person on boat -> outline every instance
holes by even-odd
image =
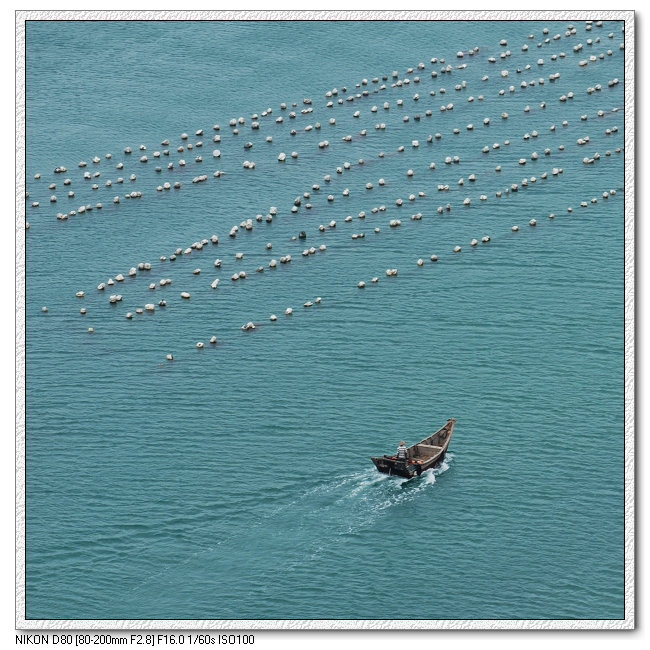
[[[399,445],[397,449],[396,456],[397,460],[406,460],[407,458],[407,449],[405,445],[405,441],[400,441]]]

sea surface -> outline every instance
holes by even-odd
[[[27,21],[26,35],[27,220],[26,241],[26,619],[616,619],[624,617],[624,59],[622,22],[596,23],[568,22],[185,22]],[[369,457],[393,452],[401,439],[414,444],[452,418],[457,420],[448,455],[440,466],[411,481],[377,473]],[[125,281],[96,289],[121,272]],[[237,136],[228,122],[243,116]]]

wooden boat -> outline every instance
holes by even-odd
[[[433,467],[443,460],[449,445],[456,420],[450,417],[445,425],[433,434],[417,443],[407,447],[407,455],[405,460],[398,460],[396,456],[385,455],[381,457],[372,457],[371,459],[380,472],[411,478],[419,475],[424,471]]]

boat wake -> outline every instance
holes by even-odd
[[[176,587],[182,576],[188,574],[206,577],[205,572],[213,577],[233,571],[231,557],[258,557],[261,549],[270,557],[282,558],[282,575],[278,575],[277,568],[273,563],[258,569],[247,588],[284,580],[286,575],[309,575],[334,558],[346,557],[352,540],[360,540],[366,530],[376,528],[378,520],[385,519],[393,508],[401,507],[421,498],[432,498],[434,494],[430,490],[453,463],[454,454],[448,454],[440,466],[424,471],[420,477],[410,479],[379,473],[372,467],[349,474],[334,476],[301,492],[288,502],[266,510],[254,520],[248,520],[244,528],[240,523],[220,530],[209,544],[199,548],[195,547],[183,556],[178,555],[161,570],[150,574],[132,586],[125,595],[134,607],[144,592],[168,592]],[[248,579],[242,574],[242,580],[248,585]]]

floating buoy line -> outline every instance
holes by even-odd
[[[439,129],[425,137],[407,138],[393,151],[380,151],[369,158],[345,160],[314,181],[288,207],[273,206],[231,226],[226,237],[211,233],[202,239],[163,251],[156,262],[141,262],[96,284],[98,296],[117,283],[123,286],[147,278],[150,292],[164,291],[165,297],[126,312],[126,319],[136,323],[139,316],[165,308],[170,300],[192,301],[183,278],[192,275],[204,278],[205,270],[189,261],[218,248],[221,256],[209,263],[214,270],[204,282],[219,295],[222,270],[231,274],[231,287],[253,281],[257,275],[321,256],[333,245],[338,252],[346,249],[339,243],[344,236],[358,247],[371,236],[386,236],[382,225],[399,237],[403,221],[392,212],[411,211],[410,222],[429,221],[467,210],[471,213],[507,199],[514,200],[548,182],[560,183],[565,168],[553,160],[559,156],[567,164],[600,165],[625,150],[614,143],[619,125],[599,126],[598,121],[620,114],[621,105],[585,108],[585,101],[600,100],[621,81],[616,77],[566,92],[555,92],[562,73],[556,69],[541,77],[541,71],[570,60],[579,68],[599,65],[624,51],[624,42],[614,46],[614,31],[579,41],[578,28],[570,23],[564,32],[552,35],[546,27],[537,43],[533,34],[520,47],[520,53],[530,54],[530,62],[514,67],[506,65],[512,54],[504,38],[499,43],[500,50],[487,55],[477,47],[457,51],[451,58],[432,57],[429,64],[421,62],[400,75],[397,70],[326,91],[318,111],[349,111],[361,129],[339,133],[336,115],[298,127],[299,120],[311,120],[316,102],[308,97],[243,117],[231,118],[223,129],[219,124],[195,130],[192,140],[185,131],[174,144],[170,138],[164,138],[157,149],[144,144],[122,148],[122,161],[114,151],[77,162],[80,178],[61,165],[54,166],[51,182],[45,181],[43,171],[33,174],[34,182],[25,196],[36,216],[48,205],[60,207],[54,216],[58,222],[124,210],[131,200],[164,197],[192,186],[211,185],[227,174],[247,174],[253,183],[258,167],[254,159],[258,146],[274,147],[274,137],[283,132],[313,151],[342,151],[352,142],[362,142],[372,132],[375,145],[386,131],[403,128],[404,132],[429,119]],[[253,269],[235,268],[247,262],[245,251],[227,252],[242,234],[263,226],[265,240],[276,219],[300,214],[307,218],[314,208],[333,211],[333,218],[313,228],[305,225],[287,242],[266,242],[262,253],[271,258]],[[521,111],[526,115],[542,115],[551,104],[568,107],[566,118],[505,139],[490,137],[494,124],[506,122],[514,109],[510,100],[507,112],[494,109],[495,100],[522,95]],[[474,250],[522,229],[543,227],[540,214],[515,224],[504,224],[504,232],[478,232],[468,240],[439,245],[438,250],[413,254],[413,266],[422,268],[450,256],[465,255],[464,246]],[[373,173],[375,164],[430,147],[430,161],[425,168],[405,162],[402,176],[410,190],[395,197],[394,184],[406,185],[392,173]],[[281,174],[293,173],[302,160],[299,146],[289,151],[283,146],[274,156]],[[377,203],[354,215],[341,216],[349,196],[381,196]],[[600,195],[570,201],[565,213],[613,198],[618,190],[604,187]],[[476,151],[469,162],[453,151],[455,138],[472,138]],[[369,269],[368,277],[349,280],[358,290],[380,285],[381,269]],[[485,71],[473,95],[462,71],[479,64]],[[265,321],[281,326],[276,313],[240,325],[242,332],[256,332]],[[206,165],[208,160],[225,161],[223,169],[193,175],[189,167]],[[584,132],[574,141],[556,141],[569,125],[581,125]],[[612,147],[600,152],[590,143],[595,128],[597,136],[612,139]],[[177,176],[145,187],[140,172],[148,184],[151,164],[155,175]],[[357,221],[367,224],[363,231],[346,234],[341,225]],[[327,235],[327,241],[298,250],[295,245],[304,240]],[[30,238],[39,235],[40,217],[25,222]],[[303,297],[304,310],[322,305],[322,297]],[[399,124],[376,121],[380,113],[392,116],[399,111]],[[570,45],[570,51],[548,52],[564,38]],[[514,141],[533,144],[527,155],[511,145]],[[586,21],[584,31],[602,30],[603,22]],[[467,107],[484,107],[491,107],[462,120]],[[121,293],[110,294],[106,301],[113,307],[123,300]],[[76,288],[75,296],[87,302],[90,290]],[[277,308],[286,318],[294,316],[293,306]],[[398,268],[387,268],[386,279],[398,276]],[[170,276],[150,281],[163,267]],[[94,309],[84,306],[79,313],[88,319]],[[578,94],[582,97],[579,112],[571,107]],[[485,180],[495,178],[491,194],[486,191]],[[78,194],[89,197],[78,207],[61,207],[78,204]],[[340,179],[349,176],[348,187],[339,188]],[[172,281],[182,289],[170,294]],[[217,345],[217,336],[210,337],[209,346]],[[197,341],[196,348],[205,350],[204,341]],[[273,248],[283,247],[282,254],[274,255]],[[550,167],[540,168],[548,160],[554,161]],[[434,197],[446,197],[437,206]],[[399,92],[412,94],[394,99]],[[301,138],[315,138],[309,145]],[[360,123],[371,115],[371,123]],[[522,178],[523,169],[532,173]]]

